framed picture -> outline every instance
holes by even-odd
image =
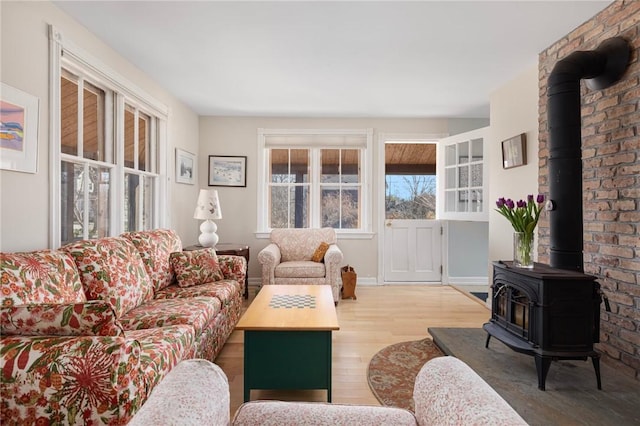
[[[195,155],[182,149],[176,148],[176,163],[175,167],[176,171],[176,182],[180,183],[189,184],[194,184],[195,180]]]
[[[246,168],[247,156],[221,156],[209,155],[208,185],[211,186],[246,187]]]
[[[502,142],[502,148],[503,168],[506,169],[521,166],[526,164],[526,135],[523,133],[519,135],[506,140]]]
[[[38,98],[6,84],[2,83],[0,94],[0,169],[31,173],[37,173],[37,157],[39,102]]]

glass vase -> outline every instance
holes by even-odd
[[[522,268],[533,268],[534,264],[533,259],[533,233],[518,232],[514,232],[514,240],[513,244],[514,254],[514,266]]]

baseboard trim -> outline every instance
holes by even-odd
[[[487,286],[489,282],[487,277],[449,277],[448,281],[449,285],[470,285]]]

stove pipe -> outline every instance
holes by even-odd
[[[549,167],[549,201],[546,205],[550,215],[550,266],[561,269],[583,272],[583,234],[581,132],[580,80],[585,77],[588,88],[597,90],[604,89],[612,85],[620,79],[628,65],[630,54],[630,44],[620,36],[603,41],[597,49],[590,51],[577,51],[556,63],[548,79],[548,87]]]

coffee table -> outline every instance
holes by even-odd
[[[340,330],[330,285],[264,285],[238,323],[235,329],[244,330],[244,402],[250,401],[250,389],[327,389],[327,401],[331,403],[332,343],[332,330]]]

